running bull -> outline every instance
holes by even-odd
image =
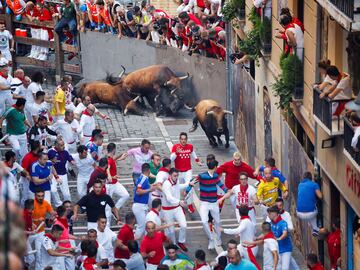
[[[227,125],[226,114],[233,114],[233,112],[222,109],[218,102],[214,100],[209,99],[205,100],[201,100],[194,108],[189,108],[195,112],[195,116],[193,119],[193,126],[189,132],[194,132],[197,128],[199,122],[206,135],[209,140],[210,144],[214,147],[218,147],[218,144],[222,145],[221,135],[225,135],[226,142],[225,147],[228,148],[229,146],[229,131]],[[214,136],[218,137],[217,138],[217,143]]]

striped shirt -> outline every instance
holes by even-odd
[[[222,189],[226,194],[227,190],[227,189],[220,179],[218,174],[216,173],[215,172],[212,176],[209,172],[205,172],[200,174],[196,177],[199,182],[200,188],[200,200],[202,201],[209,202],[213,203],[217,201],[217,186]]]

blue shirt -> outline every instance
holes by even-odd
[[[149,178],[143,174],[142,173],[136,182],[136,186],[134,190],[134,203],[148,204],[149,198],[149,194],[151,193],[147,193],[142,195],[137,195],[136,192],[137,189],[141,189],[145,190],[150,189],[150,187]]]
[[[95,143],[90,141],[90,142],[87,143],[86,146],[90,155],[93,155],[94,152],[95,154],[95,156],[93,156],[93,158],[96,162],[99,158],[99,148]]]
[[[47,177],[51,174],[51,170],[52,164],[49,160],[44,166],[40,165],[39,162],[36,162],[32,165],[31,170],[31,176],[34,177],[38,177],[41,181],[41,179],[45,179]],[[30,182],[30,184],[29,189],[33,192],[35,193],[36,188],[40,188],[46,191],[50,190],[50,181],[48,181],[39,185],[36,185],[32,182]]]
[[[231,263],[226,266],[225,270],[257,270],[256,266],[251,262],[249,260],[245,259],[242,258],[240,264],[236,265],[231,264]]]
[[[300,183],[298,187],[297,207],[297,211],[300,212],[311,212],[315,211],[316,207],[317,198],[316,194],[316,190],[320,190],[320,188],[318,184],[310,180],[305,178]]]
[[[70,163],[73,159],[73,158],[69,153],[67,150],[60,151],[60,152],[55,149],[56,148],[52,148],[48,151],[48,155],[51,156],[56,156],[57,160],[54,166],[55,169],[59,176],[60,175],[66,175],[67,173],[66,164],[69,160]]]
[[[275,177],[279,178],[280,182],[284,184],[284,183],[286,180],[286,178],[282,175],[281,171],[276,168],[277,167],[272,167],[272,176]],[[259,171],[259,173],[260,171],[262,175],[263,173],[263,172],[266,167],[264,165],[260,166]]]
[[[288,236],[282,240],[278,241],[279,249],[279,254],[292,251],[292,246],[291,239],[289,235],[289,232],[287,222],[284,220],[280,219],[280,221],[276,222],[271,221],[271,228],[273,233],[276,238],[278,238],[282,235],[284,231],[288,231]]]

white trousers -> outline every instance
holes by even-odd
[[[32,246],[36,239],[37,239],[38,235],[34,234],[36,235],[29,235],[26,242],[26,252],[28,253],[32,251]],[[36,252],[34,256],[34,254],[25,255],[24,258],[24,262],[30,265],[35,261],[35,258]]]
[[[35,269],[38,270],[42,270],[41,267],[42,262],[40,260],[40,253],[42,242],[44,238],[45,233],[44,231],[33,235],[35,239],[34,238],[36,254],[35,255],[36,260],[35,265]]]
[[[189,184],[192,178],[192,171],[191,169],[185,172],[179,172],[178,180],[180,184],[184,184],[185,183]],[[186,203],[189,205],[193,203],[193,189],[191,189],[189,193],[186,197]]]
[[[65,149],[71,154],[76,154],[77,150],[77,146],[76,142],[74,142],[70,144],[66,143],[65,144]]]
[[[240,243],[237,248],[239,251],[242,257],[248,260],[250,260],[250,258],[249,253],[247,247],[245,247]],[[251,248],[251,250],[254,256],[256,257],[258,252],[258,246],[255,246]]]
[[[71,197],[69,189],[68,181],[68,177],[66,173],[65,175],[59,175],[61,182],[59,185],[61,191],[63,195],[64,200],[68,200],[71,201]]]
[[[317,216],[318,212],[316,208],[316,210],[312,212],[296,212],[299,219],[302,220],[308,221],[311,226],[313,230],[319,231],[319,228],[317,224]]]
[[[266,221],[266,220],[268,216],[267,210],[269,207],[262,204],[260,204],[261,213],[264,221]]]
[[[176,220],[178,222],[180,227],[178,243],[185,243],[186,241],[186,234],[187,224],[185,215],[182,209],[183,208],[179,206],[179,207],[169,210],[162,210],[164,215],[164,218],[167,224],[172,223]],[[168,230],[168,235],[170,239],[171,239],[173,243],[176,243],[175,231],[175,227],[171,226]]]
[[[210,212],[213,218],[215,229],[218,239],[218,241],[221,241],[221,237],[220,224],[221,226],[220,219],[220,213],[218,204],[215,202],[213,203],[202,201],[200,203],[200,210],[199,212],[202,224],[205,232],[209,240],[214,240],[211,232],[210,229],[208,221],[208,216],[209,212]]]
[[[22,133],[24,134],[16,135],[10,135],[8,138],[13,150],[17,156],[17,159],[20,164],[22,160],[22,159],[28,151],[27,144],[27,138],[26,133]]]
[[[53,178],[51,181],[51,196],[55,206],[57,207],[63,204],[62,203],[62,202],[59,195],[58,190],[58,182]]]
[[[77,191],[80,198],[81,198],[87,194],[87,184],[89,180],[90,176],[86,176],[78,175],[77,180]]]
[[[124,186],[118,182],[114,184],[106,184],[106,190],[107,194],[111,197],[115,194],[120,197],[118,201],[116,202],[115,207],[118,209],[120,209],[129,198],[130,196],[128,192]],[[110,227],[112,217],[111,213],[111,209],[110,207],[106,207],[106,211],[107,223]]]
[[[298,265],[292,256],[292,253],[290,252],[285,252],[280,254],[279,255],[278,269],[280,265],[281,266],[281,270],[290,270],[288,269],[294,270],[298,270],[300,269]]]
[[[75,261],[74,257],[71,258],[63,256],[61,258],[60,256],[58,260],[60,267],[60,269],[67,270],[75,270]]]
[[[29,192],[30,194],[29,185],[29,180],[26,178],[22,176],[21,176],[19,181],[20,197],[21,197],[20,201],[20,205],[23,207],[26,200],[29,199]]]
[[[252,210],[249,210],[248,214],[253,224],[256,226],[256,213],[254,208],[250,209]],[[240,223],[240,217],[239,210],[237,207],[235,211],[236,217],[238,222]]]
[[[159,265],[149,264],[151,263],[146,263],[146,269],[149,270],[157,270],[158,266]]]
[[[49,38],[48,31],[44,29],[41,29],[40,35],[40,39],[43,40],[49,40]],[[47,58],[49,50],[47,47],[40,47],[40,50],[39,50],[41,54],[45,55],[46,57]]]
[[[150,31],[152,41],[155,43],[160,43],[160,36],[157,31]]]
[[[136,219],[137,225],[135,233],[135,238],[138,239],[142,237],[145,231],[145,227],[146,215],[149,209],[147,204],[137,203],[133,203],[132,210],[134,214]]]
[[[37,39],[41,39],[41,29],[35,28],[31,28],[31,34],[32,38]],[[38,56],[41,47],[34,45],[31,46],[31,51],[29,56],[34,57]]]

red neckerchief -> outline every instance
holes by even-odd
[[[248,219],[250,220],[250,217],[248,216],[241,216],[241,220]]]
[[[152,207],[150,211],[152,211],[157,215],[159,216],[159,212],[155,209],[153,208]]]
[[[0,72],[0,76],[6,79],[8,78],[8,74],[6,77],[3,73],[4,72]]]
[[[67,220],[67,218],[59,218],[61,217],[57,218],[57,220],[66,228],[64,229],[68,229],[69,228]]]
[[[85,109],[82,114],[85,115],[89,116],[93,116],[91,115],[90,114],[87,109]]]
[[[193,269],[195,270],[199,269],[203,266],[206,266],[207,264],[208,263],[204,263],[200,264],[196,264],[195,268]]]
[[[50,233],[48,233],[44,235],[46,236],[44,237],[47,237],[53,241],[55,244],[56,240]]]
[[[280,210],[279,213],[280,215],[284,213],[285,212],[284,208],[283,210]]]
[[[338,83],[342,80],[343,74],[341,71],[340,73],[336,80]]]
[[[244,186],[240,185],[240,192],[243,194],[245,194],[248,188],[248,184],[247,184]]]
[[[270,232],[265,235],[263,239],[265,240],[266,239],[276,239],[273,233],[273,232],[270,231]]]
[[[176,182],[173,181],[169,175],[168,180],[171,184],[172,186],[176,185]]]
[[[165,168],[166,167],[162,167],[159,169],[159,173],[161,171],[169,173],[169,169]]]
[[[282,220],[281,216],[279,215],[277,219],[274,221],[271,222],[274,224],[276,224]]]
[[[101,173],[106,174],[106,171],[100,167],[98,166],[96,169],[101,172]]]
[[[87,257],[83,262],[84,267],[86,265],[92,265],[96,264],[96,259],[95,258],[91,258]]]

